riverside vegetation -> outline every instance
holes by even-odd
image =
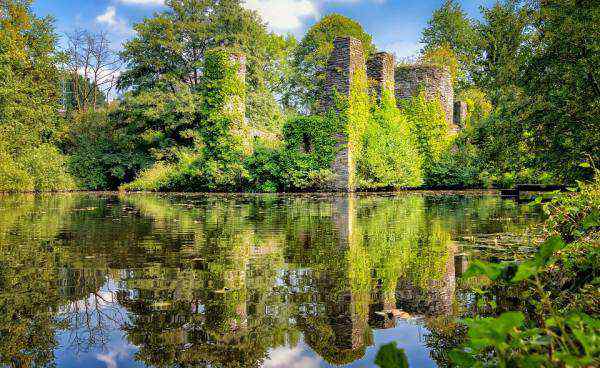
[[[481,10],[481,20],[469,19],[455,1],[447,1],[434,12],[422,35],[423,48],[417,62],[448,67],[453,77],[455,94],[469,106],[465,127],[457,136],[449,133],[439,104],[418,95],[396,106],[391,95],[376,101],[372,95],[354,95],[344,102],[347,114],[318,115],[316,105],[325,77],[324,71],[335,36],[351,36],[361,40],[368,55],[377,51],[370,37],[358,23],[336,14],[326,16],[308,31],[301,41],[271,33],[257,14],[242,7],[240,1],[167,1],[166,9],[135,25],[136,35],[124,44],[121,53],[109,62],[109,48],[98,49],[103,37],[87,33],[69,39],[72,47],[61,51],[51,18],[38,19],[30,10],[30,0],[2,1],[0,37],[1,72],[0,99],[0,191],[47,191],[73,189],[101,190],[200,191],[299,191],[318,190],[333,177],[329,165],[333,152],[331,133],[344,124],[356,130],[350,142],[360,148],[357,160],[358,185],[361,189],[419,187],[508,187],[520,182],[568,184],[591,179],[592,169],[580,166],[580,162],[598,163],[600,102],[598,36],[599,8],[595,1],[503,1]],[[122,63],[116,82],[122,96],[109,102],[103,80],[82,77],[75,66],[86,48],[100,52],[95,67]],[[247,80],[242,89],[235,77],[235,63],[224,56],[225,52],[246,54]],[[245,100],[246,108],[233,114],[225,109],[231,96]],[[311,152],[299,151],[307,136],[313,144]]]

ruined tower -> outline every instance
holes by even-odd
[[[383,91],[387,89],[389,92],[394,93],[395,83],[395,58],[393,54],[384,52],[379,52],[372,56],[367,63],[367,74],[370,84],[371,93],[380,99]]]
[[[397,67],[395,71],[396,93],[396,98],[398,103],[403,99],[414,97],[423,89],[427,100],[433,100],[439,98],[445,113],[447,122],[449,123],[453,131],[457,131],[458,127],[454,123],[454,95],[451,75],[447,69],[437,66],[416,64],[418,65],[404,65]]]
[[[334,41],[334,47],[332,52],[328,61],[325,88],[319,107],[321,113],[325,114],[336,109],[336,95],[343,96],[348,96],[353,79],[357,72],[366,73],[366,67],[365,58],[361,41],[351,37],[337,37]],[[349,146],[348,129],[343,129],[336,134],[336,146],[338,151],[331,167],[332,172],[337,176],[329,189],[336,191],[340,191],[351,192],[355,190],[355,161],[353,149]]]

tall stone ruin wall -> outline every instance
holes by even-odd
[[[334,40],[334,48],[329,59],[327,69],[327,75],[324,93],[319,106],[321,113],[326,113],[336,108],[336,94],[343,96],[349,95],[353,77],[357,71],[366,72],[366,67],[365,58],[361,41],[351,37],[339,37]],[[335,179],[329,189],[334,191],[353,192],[354,188],[355,162],[354,155],[348,144],[349,140],[347,129],[344,129],[336,135],[336,146],[338,150],[331,167],[332,172],[335,174]]]
[[[395,58],[393,54],[384,52],[379,52],[369,59],[367,63],[367,74],[369,81],[371,92],[376,95],[380,100],[382,93],[382,91],[386,89],[392,93],[394,93],[395,83]]]
[[[437,66],[425,65],[404,65],[396,68],[395,72],[396,90],[396,98],[399,104],[402,99],[407,99],[416,96],[423,88],[427,100],[434,100],[439,98],[446,115],[446,119],[453,131],[457,131],[458,127],[454,123],[454,95],[451,75],[446,69]]]

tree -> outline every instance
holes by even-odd
[[[488,92],[493,102],[497,102],[501,96],[506,96],[517,83],[517,78],[527,53],[530,48],[528,30],[532,14],[530,9],[526,6],[519,6],[519,0],[508,0],[504,2],[497,2],[490,8],[481,8],[483,20],[477,23],[476,28],[478,35],[478,40],[476,45],[477,57],[473,74],[473,78],[476,84]]]
[[[536,37],[533,39],[532,52],[524,66],[520,81],[528,100],[529,112],[524,120],[532,140],[532,145],[547,165],[553,169],[559,178],[568,181],[592,174],[591,170],[584,169],[578,166],[582,161],[591,159],[599,168],[600,156],[600,135],[597,130],[600,125],[600,26],[600,4],[593,0],[540,0],[538,13],[534,23]]]
[[[267,77],[265,71],[269,61],[268,33],[264,24],[257,14],[242,7],[242,0],[168,0],[166,10],[135,25],[137,35],[125,45],[120,57],[125,61],[126,69],[119,79],[119,88],[130,88],[136,91],[154,88],[174,92],[178,83],[186,84],[194,91],[200,86],[203,69],[204,54],[209,50],[218,47],[236,47],[247,54],[248,85],[257,88],[265,85]]]
[[[58,72],[56,65],[58,58],[56,51],[57,36],[54,32],[52,18],[35,18],[30,9],[31,0],[7,0],[0,2],[0,140],[8,152],[14,155],[26,148],[50,140],[57,129],[58,95]]]
[[[53,145],[62,121],[58,115],[59,104],[58,79],[59,72],[56,66],[59,58],[56,48],[57,37],[53,29],[53,20],[49,18],[35,18],[30,9],[31,0],[5,0],[0,3],[0,191],[39,190],[53,190],[69,188],[72,182],[64,170],[64,159]]]
[[[110,47],[110,42],[105,32],[93,33],[83,30],[76,30],[67,35],[67,50],[68,60],[65,66],[67,77],[63,82],[64,103],[66,110],[75,109],[86,112],[90,109],[95,110],[105,102],[106,98],[111,92],[117,82],[117,74],[120,68],[120,61]]]
[[[298,96],[294,105],[303,109],[314,110],[315,104],[318,99],[319,92],[324,90],[327,62],[330,54],[333,49],[333,42],[336,37],[350,36],[362,41],[366,57],[376,49],[372,42],[372,37],[364,31],[361,25],[355,21],[338,14],[330,14],[322,19],[309,30],[298,46],[294,56],[293,66],[297,69],[293,82],[296,86],[292,94]]]
[[[475,56],[474,51],[474,47],[476,40],[476,35],[471,21],[463,10],[460,4],[454,0],[446,0],[442,6],[433,12],[432,17],[428,22],[428,26],[423,30],[421,41],[424,45],[422,52],[425,55],[430,53],[439,48],[449,48],[457,57],[462,70],[461,74],[467,77],[473,60]]]

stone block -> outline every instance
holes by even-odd
[[[325,89],[319,102],[319,109],[322,114],[325,114],[336,108],[336,95],[345,96],[349,96],[353,78],[356,72],[361,72],[366,74],[366,67],[365,58],[361,41],[351,37],[337,37],[334,41],[334,47],[332,52],[328,61]],[[332,172],[336,175],[336,178],[328,189],[334,191],[351,192],[356,189],[354,186],[355,164],[354,155],[351,148],[348,143],[347,129],[344,128],[336,134],[336,147],[338,151],[331,167]]]
[[[380,52],[372,56],[367,62],[367,74],[370,83],[371,91],[374,94],[380,99],[384,88],[394,94],[395,82],[394,76],[395,72],[395,58],[393,54],[384,52]]]

